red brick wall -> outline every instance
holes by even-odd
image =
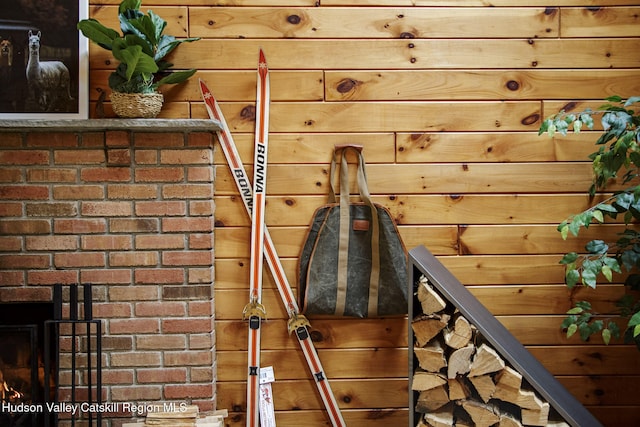
[[[203,411],[215,408],[215,356],[213,320],[213,180],[213,134],[208,132],[166,133],[118,130],[110,131],[0,132],[0,302],[50,301],[54,284],[93,283],[94,318],[103,319],[104,399],[110,402],[178,402],[197,403]],[[63,352],[71,348],[70,340],[61,340]],[[69,366],[69,354],[62,356],[61,367]],[[69,381],[69,374],[61,369],[61,381]]]

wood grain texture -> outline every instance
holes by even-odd
[[[212,38],[402,38],[408,39],[423,38],[477,38],[558,37],[559,15],[557,8],[518,8],[490,9],[458,8],[454,9],[417,7],[405,8],[369,8],[365,11],[355,8],[336,7],[292,8],[274,8],[266,11],[263,7],[190,8],[191,35]],[[344,16],[351,17],[345,20]]]
[[[334,144],[362,143],[373,200],[388,207],[408,248],[424,244],[606,426],[623,427],[637,425],[638,398],[633,387],[640,375],[636,349],[618,343],[606,348],[597,338],[585,344],[576,337],[567,340],[558,325],[573,301],[589,297],[598,311],[607,311],[623,290],[621,275],[595,292],[583,288],[571,293],[563,284],[564,268],[557,263],[564,250],[581,251],[586,241],[601,231],[612,237],[620,228],[620,222],[611,221],[563,242],[554,228],[568,216],[591,205],[586,193],[592,177],[588,154],[595,151],[595,131],[550,138],[536,135],[542,119],[560,110],[576,111],[597,107],[610,95],[632,96],[639,93],[640,47],[637,0],[469,0],[146,0],[142,8],[155,10],[168,20],[168,34],[203,37],[199,42],[182,45],[169,59],[182,68],[194,68],[218,98],[247,169],[251,174],[255,117],[255,71],[258,49],[263,47],[270,66],[272,98],[267,208],[266,220],[292,286],[297,290],[297,259],[314,211],[326,201],[330,157]],[[312,333],[349,427],[407,425],[406,319],[313,319]],[[217,407],[229,410],[228,426],[244,426],[244,373],[246,324],[241,321],[242,308],[247,301],[249,224],[220,149],[216,149],[215,303],[218,358]],[[278,426],[326,425],[327,418],[296,343],[284,327],[286,316],[269,272],[265,274],[264,294],[269,318],[264,327],[266,362],[276,365],[275,400]],[[162,88],[166,101],[160,118],[207,118],[195,78],[184,84]],[[109,53],[92,44],[90,48],[90,90],[92,115],[101,90],[108,93],[107,77],[116,65]],[[117,0],[90,1],[90,14],[115,27]],[[114,117],[107,98],[104,109],[108,117]],[[600,201],[611,193],[596,195]]]

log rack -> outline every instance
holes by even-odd
[[[575,427],[601,427],[602,425],[517,339],[456,279],[437,258],[422,245],[409,251],[409,296],[415,295],[420,276],[424,275],[437,291],[465,317],[505,360],[509,362],[548,403],[563,417],[565,422]],[[415,412],[416,394],[412,388],[412,381],[416,363],[413,348],[414,334],[409,320],[409,426],[414,427],[420,414]],[[414,306],[418,304],[415,297],[410,297],[408,311],[410,316],[415,315]]]

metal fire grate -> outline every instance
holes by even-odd
[[[55,284],[53,296],[54,310],[54,319],[45,321],[44,343],[45,361],[45,384],[49,383],[50,364],[52,347],[60,350],[61,326],[69,324],[71,345],[70,354],[70,385],[60,385],[60,357],[61,351],[57,350],[55,356],[55,380],[56,388],[53,402],[48,395],[44,396],[44,403],[60,403],[60,392],[62,387],[68,387],[70,391],[70,400],[63,402],[75,408],[86,409],[77,411],[77,416],[70,416],[69,423],[73,427],[81,416],[83,426],[93,426],[100,427],[102,423],[102,412],[90,410],[95,407],[99,407],[102,402],[102,321],[93,319],[92,292],[92,284],[79,285],[75,284],[68,285],[69,293],[69,317],[64,320],[62,315],[63,291],[63,285]],[[83,291],[83,298],[81,304],[78,297],[79,286]],[[85,338],[84,350],[77,340],[81,337]],[[53,425],[58,425],[58,413],[54,413]],[[78,360],[85,354],[85,365],[79,364]],[[50,427],[51,419],[47,417],[44,427]],[[79,308],[82,308],[82,319],[79,314]],[[95,355],[95,366],[91,357]],[[78,378],[85,378],[82,384]],[[83,371],[86,375],[78,376]],[[51,345],[57,341],[58,345]],[[95,350],[92,346],[95,341]],[[84,398],[81,402],[79,396]],[[95,383],[93,380],[95,374]]]

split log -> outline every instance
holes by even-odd
[[[451,401],[462,400],[467,399],[471,394],[469,389],[465,383],[461,380],[457,378],[452,379],[448,379],[449,398]]]
[[[462,406],[469,415],[477,427],[488,427],[492,426],[500,421],[500,412],[496,407],[492,405],[471,400],[462,401]]]
[[[431,389],[420,392],[417,401],[415,411],[422,413],[428,413],[436,410],[449,403],[448,394],[444,385],[442,385]]]
[[[451,427],[453,424],[454,415],[453,414],[453,409],[454,409],[452,404],[448,404],[432,412],[424,414],[424,419],[430,426],[435,427]]]
[[[500,416],[500,421],[498,425],[498,427],[523,427],[522,423],[512,415],[502,413]]]
[[[447,366],[447,363],[442,345],[439,340],[432,340],[424,347],[414,347],[414,355],[417,357],[420,368],[432,372],[438,372],[443,368]]]
[[[514,403],[524,409],[528,409],[536,411],[543,411],[543,402],[537,395],[534,391],[524,390],[521,389],[518,394],[518,398]]]
[[[471,359],[475,351],[475,348],[473,344],[470,344],[465,347],[455,350],[450,356],[448,362],[448,378],[451,379],[455,378],[457,374],[466,374],[470,371]]]
[[[473,385],[475,389],[483,401],[486,403],[491,399],[496,389],[496,385],[490,375],[481,375],[483,376],[468,377],[469,380]]]
[[[496,389],[494,394],[494,398],[513,403],[517,402],[522,383],[522,375],[512,368],[507,366],[496,375]]]
[[[447,383],[447,379],[441,374],[423,371],[415,371],[413,376],[412,385],[412,390],[417,391],[422,391],[427,390],[443,385]]]
[[[563,421],[552,420],[547,423],[547,427],[569,427],[571,426],[567,423]]]
[[[448,346],[452,348],[457,349],[464,347],[471,341],[473,335],[473,331],[471,326],[469,322],[462,315],[458,315],[455,320],[453,329],[448,331],[444,334],[444,338],[445,342]]]
[[[543,402],[541,410],[525,409],[524,407],[521,412],[522,421],[524,425],[539,426],[547,426],[550,408],[550,404],[547,402]]]
[[[196,427],[196,420],[198,416],[198,408],[196,405],[192,405],[178,411],[168,411],[150,412],[146,415],[145,426],[188,427]]]
[[[478,349],[474,357],[469,374],[469,376],[479,376],[500,371],[505,368],[505,362],[494,349],[483,343]]]
[[[448,324],[450,316],[446,314],[440,315],[426,315],[415,318],[412,322],[412,327],[417,345],[420,347],[424,347],[428,342],[442,331]]]
[[[446,303],[438,293],[433,288],[429,283],[426,277],[422,276],[420,279],[417,292],[417,297],[420,303],[424,314],[428,315],[441,312],[446,308]]]

